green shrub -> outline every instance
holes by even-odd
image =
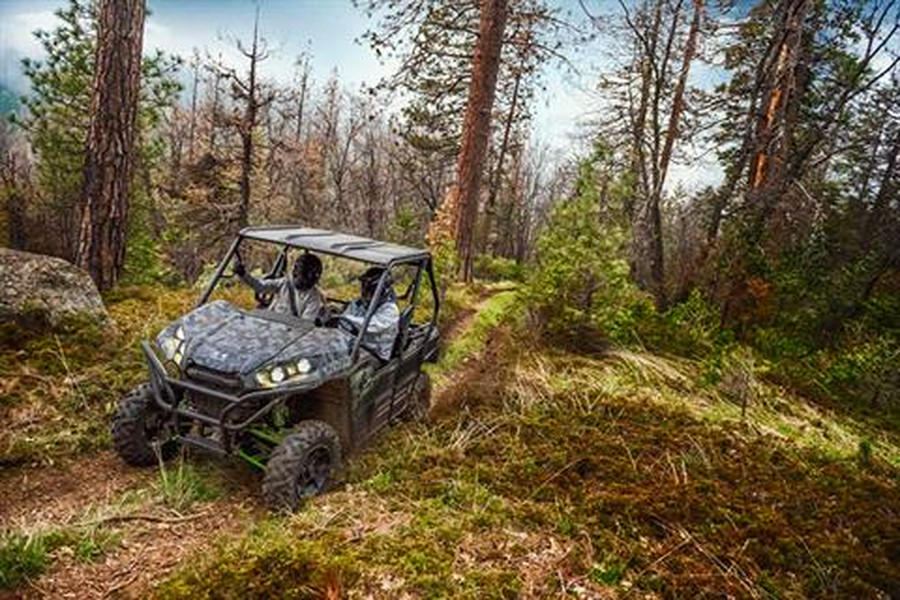
[[[525,278],[525,266],[512,259],[503,257],[484,255],[479,255],[474,260],[473,271],[475,278],[493,281],[523,281]]]
[[[881,335],[854,345],[836,354],[828,363],[821,375],[820,380],[824,386],[840,394],[850,395],[875,403],[897,396],[900,391],[900,376],[898,376],[898,364],[900,364],[900,344],[892,335]]]
[[[276,524],[259,528],[236,542],[222,547],[203,564],[179,570],[156,590],[155,596],[166,599],[194,598],[321,598],[340,589],[340,581],[353,582],[354,574],[341,569],[321,546],[309,540],[298,539],[286,528]]]
[[[700,359],[708,357],[731,345],[734,341],[734,336],[730,331],[721,329],[719,314],[715,306],[705,300],[700,292],[695,289],[685,302],[674,306],[657,318],[645,320],[638,329],[643,341],[657,349],[679,355]]]
[[[430,247],[432,254],[433,269],[437,285],[443,298],[449,288],[457,279],[460,264],[458,255],[456,251],[455,245],[452,239],[441,239],[431,243]]]
[[[527,286],[526,296],[541,325],[551,334],[575,335],[583,338],[585,332],[590,331],[604,341],[623,343],[635,341],[637,324],[654,313],[651,301],[635,287],[629,276],[629,266],[625,258],[626,232],[612,222],[602,220],[598,201],[589,193],[558,205],[552,212],[548,225],[538,241],[538,265]]]
[[[79,561],[87,562],[97,559],[118,542],[119,538],[116,534],[100,526],[92,524],[76,524],[59,528],[33,531],[9,531],[0,536],[0,589],[12,589],[43,573],[50,564],[53,553],[61,548],[68,548]]]

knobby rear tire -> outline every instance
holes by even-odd
[[[409,407],[407,413],[407,420],[415,422],[424,420],[429,414],[431,407],[432,385],[431,379],[428,373],[420,372],[414,385]]]

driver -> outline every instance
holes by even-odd
[[[380,280],[385,269],[381,267],[371,267],[360,276],[361,297],[349,303],[340,317],[355,326],[357,330],[361,328],[370,305],[374,303],[376,308],[365,332],[362,341],[365,347],[375,352],[378,357],[386,361],[390,359],[394,344],[399,332],[399,324],[400,314],[395,294],[392,288],[389,274],[384,288],[379,298],[374,297]]]
[[[294,261],[292,277],[287,277],[259,280],[248,273],[242,262],[238,261],[234,268],[234,273],[255,290],[257,294],[275,294],[269,309],[280,313],[293,315],[302,319],[316,320],[325,317],[325,298],[318,286],[322,270],[321,260],[313,254],[305,253]]]

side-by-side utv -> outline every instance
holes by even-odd
[[[114,447],[127,463],[144,467],[172,457],[182,444],[223,455],[235,455],[264,470],[263,489],[266,499],[274,506],[294,509],[304,498],[325,490],[343,456],[358,450],[375,434],[393,422],[421,418],[430,405],[430,380],[421,365],[437,360],[439,341],[437,322],[439,303],[431,257],[427,251],[330,231],[287,226],[274,226],[243,229],[220,263],[198,306],[163,329],[153,342],[142,342],[149,368],[149,382],[139,386],[121,401],[112,428]],[[220,284],[234,277],[234,267],[247,244],[266,247],[275,258],[264,278],[273,279],[287,276],[288,253],[309,252],[384,268],[374,297],[396,293],[399,316],[398,332],[389,358],[366,346],[365,333],[377,306],[368,307],[361,328],[339,317],[348,300],[326,298],[331,319],[303,319],[266,308],[273,298],[257,293],[257,307],[249,311],[224,300],[209,301]],[[389,292],[392,280],[402,287]]]

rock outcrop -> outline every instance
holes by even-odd
[[[108,316],[97,288],[87,273],[62,259],[54,257],[0,248],[0,323],[17,323],[25,325],[46,325],[55,326],[70,318],[85,318],[106,321]]]

